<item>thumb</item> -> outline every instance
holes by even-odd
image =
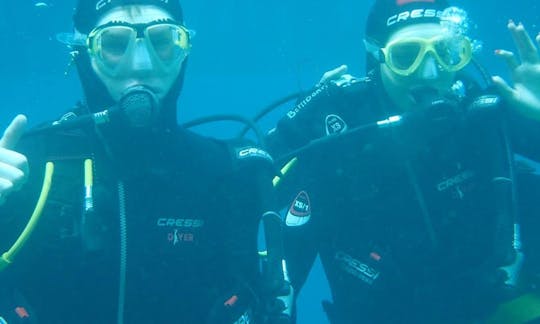
[[[514,102],[515,96],[514,89],[510,87],[504,79],[499,76],[493,76],[492,80],[496,88],[500,94],[503,98],[510,102]]]
[[[347,72],[348,68],[348,66],[346,65],[342,65],[332,70],[325,72],[319,82],[319,84],[321,84],[329,81],[338,79]]]
[[[0,141],[0,148],[12,149],[15,147],[25,130],[27,123],[27,116],[20,114],[15,117],[10,124],[6,129]]]
[[[348,66],[346,65],[340,65],[340,66],[328,72],[332,75],[340,76],[346,73],[348,69]]]

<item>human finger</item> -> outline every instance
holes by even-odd
[[[11,165],[0,162],[0,179],[12,183],[10,188],[16,189],[20,188],[24,183],[26,178],[26,174],[20,169]]]
[[[346,65],[342,65],[332,70],[325,72],[319,82],[319,84],[322,84],[328,81],[337,79],[347,72],[348,68],[348,66]]]
[[[509,101],[513,100],[515,96],[515,92],[513,88],[502,78],[499,76],[493,76],[492,79],[493,83],[498,91],[502,97]]]
[[[1,205],[5,202],[6,198],[6,197],[13,189],[13,183],[10,181],[9,180],[0,178],[0,205]]]
[[[27,120],[26,116],[22,115],[17,115],[6,129],[0,141],[0,147],[8,149],[12,149],[17,144],[25,129],[27,124]]]
[[[510,51],[499,49],[495,51],[495,54],[499,57],[503,58],[511,71],[514,71],[519,65],[519,63],[514,53]]]
[[[512,23],[509,28],[511,32],[518,51],[520,57],[523,62],[530,63],[534,64],[539,62],[540,60],[537,47],[522,23],[516,25]]]
[[[28,161],[25,155],[23,154],[0,147],[0,165],[5,164],[9,165],[20,170],[25,174],[28,174]],[[0,176],[1,178],[1,173]]]

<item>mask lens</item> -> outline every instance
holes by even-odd
[[[129,27],[123,26],[111,26],[105,28],[98,32],[95,38],[92,50],[106,64],[111,67],[118,65],[127,52],[131,42],[135,37],[136,31]]]
[[[420,54],[422,48],[421,44],[417,42],[407,41],[396,43],[390,46],[388,50],[389,56],[389,61],[393,66],[395,68],[401,70],[406,70],[410,68],[417,59]]]
[[[189,39],[188,32],[180,26],[171,24],[157,24],[148,27],[146,31],[147,37],[157,57],[165,63],[172,63],[178,60],[183,60],[187,55],[189,48]]]
[[[444,38],[434,42],[433,47],[439,59],[441,64],[445,66],[445,68],[451,71],[459,70],[467,64],[470,60],[472,55],[471,51],[471,47],[470,43],[468,39],[463,37],[454,37],[450,38]]]
[[[468,38],[464,37],[437,37],[430,39],[417,39],[401,40],[388,45],[387,49],[382,49],[385,53],[388,67],[396,73],[403,75],[410,75],[419,67],[423,59],[428,52],[434,55],[441,67],[450,72],[454,72],[459,70],[469,63],[472,57],[472,51],[471,44]]]

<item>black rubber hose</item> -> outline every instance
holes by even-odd
[[[256,123],[265,116],[280,106],[294,99],[296,99],[303,93],[301,92],[296,92],[291,94],[290,94],[268,105],[264,108],[252,119],[254,123]],[[249,131],[250,127],[246,126],[239,134],[238,136],[241,137],[245,136],[245,134]]]
[[[248,130],[253,130],[258,141],[260,145],[264,147],[264,137],[262,133],[258,128],[254,121],[244,117],[237,115],[232,115],[226,114],[224,115],[216,115],[204,117],[199,118],[182,124],[181,126],[184,128],[190,128],[202,125],[208,123],[222,121],[233,121],[242,123],[247,126],[244,128]],[[237,136],[241,137],[242,135]]]

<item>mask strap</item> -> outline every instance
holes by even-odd
[[[384,63],[385,62],[385,58],[381,48],[374,42],[367,39],[363,39],[364,44],[367,52],[380,63]]]

